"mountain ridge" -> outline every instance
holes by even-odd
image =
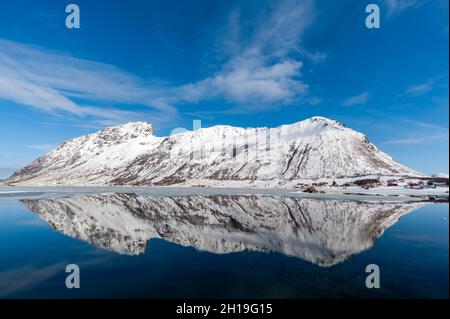
[[[393,176],[399,177],[424,175],[398,163],[371,143],[365,135],[353,130],[338,122],[327,118],[317,116],[296,123],[275,127],[244,128],[222,125],[161,137],[155,136],[153,126],[144,122],[132,122],[102,130],[61,143],[55,150],[39,158],[15,173],[6,182],[11,184],[41,186],[64,185],[127,185],[140,186],[163,185],[182,185],[225,186],[229,185],[252,186],[277,186],[290,187],[304,180],[341,179],[369,176]]]

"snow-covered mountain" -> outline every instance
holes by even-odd
[[[165,137],[155,136],[151,125],[140,121],[106,129],[62,143],[57,149],[13,174],[6,182],[18,185],[170,185],[174,184],[191,185],[236,186],[292,186],[302,181],[342,179],[366,176],[423,176],[420,173],[401,165],[379,150],[362,134],[346,127],[338,122],[321,117],[314,117],[300,122],[275,128],[244,128],[225,126],[216,126]]]
[[[177,244],[215,253],[225,253],[247,251],[273,251],[300,258],[322,266],[331,266],[371,247],[384,231],[404,215],[424,205],[424,203],[371,203],[347,201],[305,199],[289,197],[224,195],[156,197],[136,195],[132,193],[85,195],[52,199],[21,200],[27,207],[49,223],[54,229],[67,235],[90,243],[97,247],[123,254],[136,255],[143,253],[147,248],[148,240],[152,238],[160,238]]]

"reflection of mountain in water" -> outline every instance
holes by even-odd
[[[93,245],[120,253],[133,255],[144,253],[149,238],[159,238],[185,246],[192,246],[198,249],[218,253],[245,251],[274,251],[293,256],[324,266],[334,265],[354,254],[370,248],[388,227],[392,225],[401,217],[422,205],[411,203],[364,203],[358,202],[262,196],[195,196],[161,197],[139,196],[134,193],[109,194],[76,196],[70,198],[23,200],[24,204],[43,218],[55,229],[69,236],[87,241]]]

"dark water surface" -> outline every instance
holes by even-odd
[[[402,203],[383,203],[312,199],[263,195],[230,195],[150,196],[132,193],[88,194],[49,198],[25,199],[0,197],[0,298],[77,298],[82,297],[211,298],[449,298],[449,279],[448,204]],[[65,267],[69,264],[79,264],[81,289],[67,289]],[[368,289],[365,285],[366,274],[365,269],[368,264],[379,265],[381,289]]]

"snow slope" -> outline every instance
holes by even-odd
[[[151,125],[142,122],[130,123],[124,125],[106,129],[62,143],[57,149],[13,174],[6,182],[18,185],[50,186],[55,185],[172,185],[241,186],[292,186],[304,180],[339,179],[367,176],[424,176],[396,162],[390,157],[376,148],[364,135],[348,128],[338,122],[321,117],[314,117],[300,122],[275,128],[244,128],[225,126],[216,126],[165,137],[155,137]]]

